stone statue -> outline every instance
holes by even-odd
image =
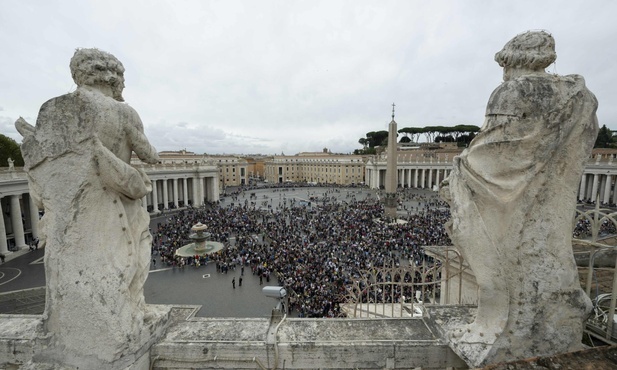
[[[573,213],[576,205],[576,194],[585,163],[590,154],[598,131],[596,98],[585,86],[584,78],[577,75],[561,76],[548,74],[543,70],[556,60],[554,39],[550,34],[542,31],[524,33],[512,38],[494,58],[504,69],[503,82],[489,97],[483,128],[463,153],[454,158],[452,173],[442,184],[441,195],[451,206],[452,219],[446,226],[452,241],[473,270],[479,287],[477,316],[472,324],[449,333],[455,351],[473,367],[495,362],[574,350],[580,346],[583,330],[583,322],[591,310],[590,300],[581,289],[571,247]]]
[[[24,136],[22,148],[31,194],[39,208],[46,210],[41,222],[41,241],[45,247],[45,265],[47,289],[43,324],[45,336],[40,353],[34,357],[34,361],[78,368],[124,368],[141,358],[145,358],[143,344],[149,341],[154,327],[165,314],[160,307],[146,306],[142,290],[148,273],[151,244],[149,229],[149,216],[142,206],[141,199],[151,191],[151,182],[143,171],[129,165],[133,151],[145,163],[157,163],[157,152],[144,135],[142,122],[133,108],[123,103],[124,67],[113,55],[96,49],[78,49],[71,60],[70,67],[77,88],[75,92],[53,98],[42,105],[34,128],[21,118],[16,123],[17,130]]]
[[[14,161],[10,156],[7,160],[8,164],[8,169],[9,171],[13,171],[15,170],[14,167]]]

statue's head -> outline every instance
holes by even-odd
[[[542,71],[556,60],[555,41],[553,37],[548,33],[544,31],[529,31],[518,35],[509,41],[495,56],[495,61],[502,67],[506,68],[525,69],[535,71]]]
[[[81,48],[76,50],[70,62],[70,68],[74,82],[79,86],[90,86],[95,87],[106,86],[111,88],[112,97],[119,101],[124,101],[122,94],[124,87],[124,68],[121,62],[111,54],[94,48]]]

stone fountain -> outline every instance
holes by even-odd
[[[214,253],[224,248],[224,245],[219,242],[208,240],[212,234],[207,231],[207,226],[199,222],[190,229],[193,233],[188,236],[193,242],[180,248],[176,251],[176,255],[182,257],[192,257],[197,255],[202,256]]]

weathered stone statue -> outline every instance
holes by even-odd
[[[14,165],[14,161],[10,156],[7,160],[8,166],[9,171],[13,171],[15,170]]]
[[[149,230],[149,216],[140,201],[151,189],[151,182],[144,172],[129,165],[131,155],[134,151],[143,162],[157,163],[158,155],[143,133],[143,126],[137,113],[123,102],[121,93],[124,87],[123,66],[113,55],[96,49],[78,49],[71,60],[70,65],[73,78],[78,87],[75,92],[51,99],[41,107],[35,128],[20,118],[15,125],[24,138],[21,148],[29,178],[30,193],[45,213],[41,221],[41,241],[45,248],[45,263],[47,290],[40,352],[35,355],[34,361],[84,369],[123,369],[130,365],[147,360],[147,344],[166,312],[160,308],[145,305],[143,287],[148,274],[151,237]]]
[[[455,158],[450,176],[442,184],[441,195],[451,206],[452,219],[447,226],[450,237],[474,272],[479,288],[479,298],[477,315],[474,322],[450,333],[450,339],[456,352],[472,366],[480,366],[487,363],[574,350],[580,346],[584,321],[591,309],[590,301],[581,289],[571,247],[573,213],[576,205],[576,193],[585,163],[589,156],[598,132],[596,113],[597,100],[585,86],[584,79],[579,75],[560,76],[545,73],[544,69],[556,60],[554,38],[543,31],[520,34],[507,43],[494,59],[504,68],[504,82],[492,93],[487,106],[485,122],[480,132],[463,153]]]

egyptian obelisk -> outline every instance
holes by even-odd
[[[392,119],[389,125],[387,152],[387,158],[386,177],[385,188],[386,192],[385,197],[385,209],[384,213],[387,218],[396,219],[397,217],[397,197],[396,199],[397,184],[397,124],[394,119],[394,111],[395,105],[393,102],[392,107]]]

